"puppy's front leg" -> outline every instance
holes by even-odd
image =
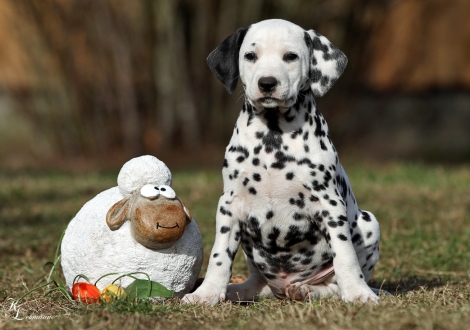
[[[345,207],[340,207],[339,205],[333,208],[329,207],[327,209],[317,213],[316,217],[321,219],[322,232],[327,236],[333,252],[333,263],[337,282],[341,292],[341,296],[344,301],[352,302],[354,301],[378,303],[379,299],[373,292],[366,283],[361,269],[358,260],[355,250],[352,243],[349,224],[347,220]]]
[[[183,302],[188,303],[200,303],[204,302],[213,305],[220,301],[224,301],[227,288],[231,275],[233,260],[239,247],[241,234],[239,221],[233,215],[230,207],[232,205],[225,203],[230,199],[224,193],[219,201],[218,210],[216,218],[216,235],[210,258],[207,272],[204,281],[198,289],[193,294],[186,294],[183,298]]]

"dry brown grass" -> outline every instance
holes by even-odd
[[[214,307],[202,305],[189,306],[181,305],[178,300],[133,303],[117,302],[108,305],[92,306],[68,301],[58,294],[46,297],[39,291],[30,295],[14,307],[12,302],[30,289],[44,283],[43,263],[52,259],[55,245],[68,221],[86,201],[99,192],[115,184],[116,174],[18,173],[0,173],[0,263],[0,329],[136,329],[184,329],[188,328],[223,329],[295,328],[302,329],[466,329],[470,321],[470,282],[469,278],[470,232],[470,166],[451,167],[397,164],[359,166],[347,163],[348,172],[361,207],[374,212],[380,221],[382,230],[381,257],[372,282],[372,286],[381,286],[394,295],[383,298],[378,306],[348,304],[332,299],[300,303],[291,301],[269,300],[246,304],[224,303]],[[189,207],[203,233],[206,258],[213,242],[216,205],[221,189],[220,171],[189,171],[174,173],[174,188]],[[234,275],[247,277],[247,269],[241,255],[237,255],[234,266]]]

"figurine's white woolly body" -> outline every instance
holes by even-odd
[[[145,272],[153,280],[174,291],[179,298],[186,293],[193,287],[201,268],[203,257],[202,237],[194,220],[186,226],[183,236],[170,248],[156,251],[148,249],[135,241],[131,235],[129,222],[124,223],[119,230],[111,231],[106,223],[106,214],[111,207],[134,189],[147,183],[162,184],[171,184],[171,174],[166,165],[154,157],[150,156],[143,156],[130,161],[123,166],[118,179],[119,187],[114,187],[101,193],[84,205],[68,226],[62,242],[62,267],[69,290],[76,275],[84,274],[93,282],[105,274],[112,273],[125,274],[135,272]],[[102,288],[111,282],[118,275],[112,275],[98,282],[98,288]],[[124,277],[118,284],[125,287],[134,280],[129,277]],[[145,279],[145,275],[136,276]]]

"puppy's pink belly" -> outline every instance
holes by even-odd
[[[329,278],[334,275],[334,267],[332,263],[324,268],[312,275],[304,279],[300,279],[299,274],[288,274],[284,272],[280,272],[276,275],[277,277],[271,280],[268,280],[268,284],[271,289],[277,298],[286,298],[286,288],[295,283],[298,285],[306,284],[315,285],[323,282]]]
[[[296,274],[287,274],[283,272],[279,272],[281,273],[275,274],[276,278],[267,281],[269,286],[277,298],[286,298],[285,292],[287,287],[293,283],[296,282],[300,281],[299,276]]]

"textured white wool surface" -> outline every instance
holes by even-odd
[[[171,172],[165,164],[154,156],[147,155],[131,159],[126,163],[123,166],[118,176],[118,185],[122,194],[126,196],[131,194],[136,189],[146,184],[167,185],[171,186],[172,180]]]

